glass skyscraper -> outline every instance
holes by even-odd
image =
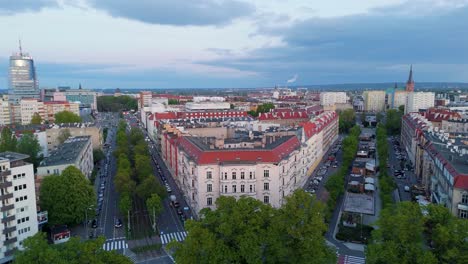
[[[20,53],[10,56],[9,79],[9,92],[8,90],[9,98],[9,102],[15,105],[19,105],[21,98],[33,98],[40,99],[40,93],[33,59],[27,54],[23,54],[20,46]]]

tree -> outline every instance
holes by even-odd
[[[105,155],[103,151],[100,149],[94,149],[93,152],[93,161],[95,164],[104,159],[105,159]]]
[[[119,210],[121,214],[123,214],[127,216],[128,230],[129,232],[130,230],[130,211],[132,208],[132,199],[129,194],[126,193],[120,196],[119,205]]]
[[[61,129],[58,136],[57,140],[58,140],[60,144],[63,144],[71,135],[70,130],[68,129]]]
[[[152,162],[148,155],[135,155],[135,169],[138,181],[141,182],[145,179],[150,175],[152,174],[153,170],[151,163]]]
[[[114,179],[114,184],[116,189],[119,194],[128,194],[133,193],[136,187],[136,183],[131,179],[130,174],[126,171],[121,171],[119,169]]]
[[[17,145],[17,141],[16,137],[9,127],[5,127],[1,130],[0,141],[0,152],[10,151],[15,153]]]
[[[49,245],[47,241],[45,233],[40,232],[28,238],[24,241],[24,250],[16,252],[15,258],[14,262],[19,264],[40,263],[72,264],[89,263],[104,264],[108,263],[125,264],[133,263],[128,258],[113,251],[106,251],[102,248],[105,241],[105,237],[100,237],[94,240],[80,241],[79,237],[72,237],[69,241],[59,245]]]
[[[389,134],[394,135],[400,134],[401,128],[401,124],[402,112],[398,111],[394,109],[387,110],[386,126]]]
[[[175,105],[179,104],[179,100],[175,99],[169,99],[168,102],[169,105]]]
[[[146,205],[147,209],[153,216],[153,229],[156,233],[157,220],[156,216],[160,214],[162,212],[163,208],[163,207],[161,199],[158,194],[154,193],[147,199],[146,200]]]
[[[41,147],[38,140],[34,134],[30,133],[24,133],[18,143],[17,148],[17,152],[24,154],[29,155],[29,157],[26,161],[33,163],[35,169],[38,167],[43,157],[39,154],[41,151]]]
[[[366,262],[371,264],[374,263],[414,263],[418,264],[433,263],[437,263],[433,254],[429,251],[425,250],[423,240],[423,225],[424,221],[419,204],[408,202],[402,202],[394,206],[385,208],[381,212],[378,222],[378,228],[372,232],[372,240],[366,249]]]
[[[80,223],[85,219],[85,212],[90,206],[95,205],[96,197],[94,189],[82,173],[75,166],[69,166],[63,171],[61,175],[53,175],[45,176],[41,183],[40,192],[40,201],[41,209],[48,211],[49,224],[53,225],[62,224],[72,225]]]
[[[68,111],[64,110],[66,111],[62,111],[55,114],[55,123],[81,123],[82,121],[81,117],[78,115],[72,112]]]
[[[400,105],[398,108],[399,112],[402,114],[404,114],[405,106],[406,105]]]
[[[356,115],[354,110],[352,109],[347,109],[343,111],[340,111],[339,114],[339,129],[340,133],[346,133],[348,132],[350,128],[354,126],[356,122]]]
[[[149,175],[137,186],[136,191],[137,195],[143,200],[146,200],[150,198],[153,193],[155,193],[159,196],[163,198],[165,198],[167,194],[166,193],[165,189],[161,186],[153,175]]]
[[[186,225],[188,235],[184,243],[171,242],[169,247],[175,250],[176,263],[314,263],[336,263],[336,256],[325,244],[323,233],[326,228],[321,212],[323,206],[303,191],[296,191],[281,209],[275,209],[253,198],[247,197],[236,198],[223,196],[216,200],[217,209],[213,210],[206,208],[199,212],[202,216],[199,221],[187,220]]]
[[[97,97],[97,107],[99,112],[119,112],[131,110],[137,110],[138,106],[138,104],[137,99],[133,98],[129,96],[124,95],[122,96],[117,97],[111,96],[101,96]]]
[[[34,113],[31,120],[31,124],[37,125],[42,124],[42,120],[43,121],[41,117],[38,113]]]

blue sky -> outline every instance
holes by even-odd
[[[329,0],[325,1],[313,0],[192,0],[173,0],[169,1],[147,0],[17,0],[2,2],[0,6],[0,30],[2,37],[0,44],[0,88],[7,88],[8,55],[18,51],[18,38],[22,39],[23,49],[34,57],[41,87],[54,87],[60,85],[76,86],[80,83],[89,88],[181,88],[263,87],[286,84],[287,80],[297,75],[296,85],[317,84],[383,82],[401,82],[406,80],[410,63],[414,66],[415,82],[438,81],[468,82],[468,0]]]

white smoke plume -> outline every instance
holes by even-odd
[[[296,74],[293,76],[294,77],[288,80],[287,79],[287,83],[292,83],[296,82],[297,78],[298,78],[298,74]]]

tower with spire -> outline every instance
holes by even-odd
[[[414,82],[413,77],[412,64],[410,67],[410,71],[408,80],[406,84],[406,91],[409,92],[414,92]]]

